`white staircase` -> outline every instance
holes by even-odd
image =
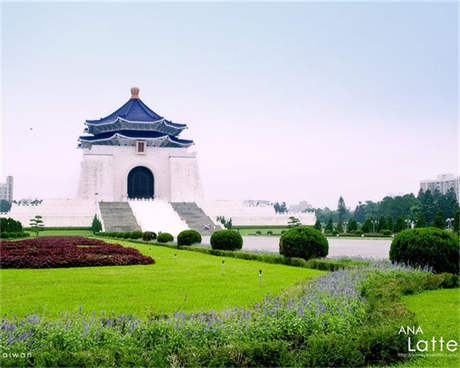
[[[132,210],[137,222],[143,231],[166,232],[170,233],[176,237],[180,232],[189,228],[172,207],[170,203],[158,199],[152,200],[139,200],[135,199],[133,200],[129,200],[129,204]]]

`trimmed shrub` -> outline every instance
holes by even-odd
[[[211,245],[212,249],[231,250],[240,250],[243,244],[243,240],[240,233],[232,230],[220,230],[213,233],[211,237]]]
[[[10,237],[10,233],[5,231],[2,231],[0,235],[0,236],[2,239],[6,239]]]
[[[200,233],[194,230],[185,230],[181,232],[180,232],[177,237],[177,243],[179,246],[184,245],[191,245],[197,243],[201,243],[202,238]]]
[[[130,233],[130,238],[133,239],[139,239],[143,237],[143,235],[142,231],[134,231]]]
[[[383,229],[382,231],[381,229],[381,233],[385,236],[390,236],[392,235],[392,231],[387,229]]]
[[[144,241],[150,241],[154,239],[156,239],[157,236],[155,232],[147,231],[143,233],[142,237]]]
[[[163,243],[172,242],[174,239],[173,235],[169,234],[171,233],[162,233],[158,234],[157,239],[158,242]]]
[[[447,231],[431,227],[426,228],[417,228],[405,230],[397,234],[392,242],[390,250],[390,261],[395,262],[402,263],[416,267],[431,267],[433,271],[438,273],[445,272],[459,274],[459,245],[457,236]]]
[[[281,254],[287,257],[296,257],[306,259],[327,257],[329,247],[327,239],[322,235],[320,231],[308,226],[299,226],[287,231],[286,233],[281,236],[279,246]]]

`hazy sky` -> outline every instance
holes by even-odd
[[[81,153],[76,147],[86,119],[97,119],[112,112],[128,100],[130,86],[140,86],[140,98],[156,112],[177,123],[187,123],[190,128],[182,136],[196,141],[205,193],[210,199],[266,199],[292,202],[305,199],[315,206],[336,206],[340,194],[351,207],[359,200],[377,200],[390,193],[417,192],[419,180],[457,171],[457,30],[457,3],[453,2],[335,3],[46,3],[2,3],[2,113],[3,133],[1,182],[7,174],[15,177],[15,198],[33,197],[46,198],[73,197],[77,190]]]

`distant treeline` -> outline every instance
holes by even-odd
[[[458,203],[455,191],[451,188],[446,194],[442,194],[439,190],[435,190],[433,193],[429,190],[425,191],[420,190],[416,198],[413,193],[393,197],[387,196],[378,202],[369,201],[361,202],[351,211],[346,208],[344,199],[340,197],[337,210],[332,210],[326,207],[322,209],[320,208],[315,209],[315,213],[316,217],[321,223],[325,224],[329,222],[331,218],[334,223],[346,222],[352,219],[362,224],[368,219],[378,219],[383,216],[387,219],[391,218],[395,222],[398,218],[409,219],[416,222],[423,219],[427,225],[433,225],[437,217],[442,216],[444,221],[449,218],[454,218],[458,208]]]

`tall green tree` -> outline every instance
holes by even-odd
[[[341,195],[338,201],[337,211],[338,217],[338,223],[341,224],[346,220],[347,214],[347,209],[345,203],[345,202],[342,196]]]
[[[333,222],[332,217],[330,217],[325,228],[325,232],[328,233],[332,233],[333,231]]]
[[[455,213],[454,218],[453,226],[454,232],[458,234],[460,230],[460,211],[458,208]]]
[[[338,222],[336,229],[338,233],[343,233],[344,231],[344,230],[342,222]]]
[[[402,231],[406,228],[406,225],[404,220],[402,216],[399,216],[397,219],[395,224],[393,230],[395,233],[398,233]]]
[[[439,211],[436,216],[434,220],[434,226],[440,228],[440,229],[444,229],[445,227],[444,219],[443,215],[441,211]]]
[[[366,218],[366,205],[364,204],[360,201],[356,207],[353,213],[353,218],[356,222],[363,223],[365,223],[364,222]]]
[[[387,221],[387,225],[388,229],[392,231],[394,230],[394,226],[392,217],[390,217],[392,216],[388,217]]]
[[[320,221],[318,220],[320,219],[317,219],[314,225],[314,228],[320,231],[322,230],[322,226]]]
[[[418,217],[417,218],[415,226],[417,228],[426,227],[427,225],[427,224],[424,213],[420,213]]]
[[[354,231],[358,230],[358,228],[357,221],[354,219],[350,219],[347,224],[347,232],[350,233]]]
[[[384,216],[382,215],[379,220],[377,228],[377,231],[381,231],[385,229],[388,229],[387,224],[387,223]]]
[[[373,224],[371,218],[367,218],[364,223],[362,227],[363,234],[364,233],[369,233],[373,232]]]
[[[95,214],[93,219],[91,229],[94,235],[95,234],[99,232],[102,231],[102,225],[99,219],[98,219],[96,214]]]

